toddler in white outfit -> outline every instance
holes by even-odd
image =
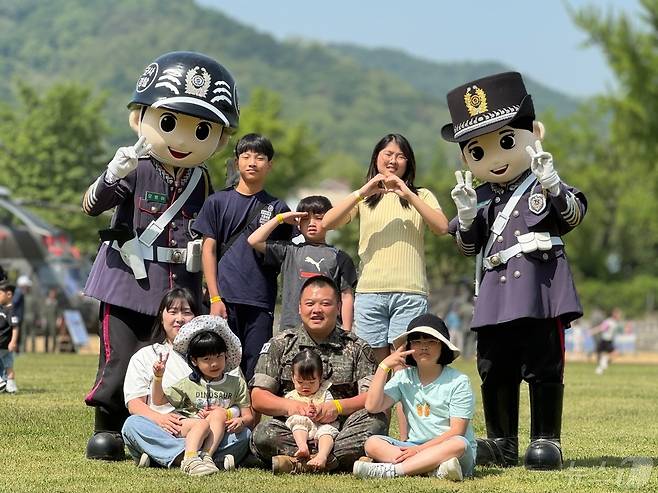
[[[309,410],[306,415],[290,415],[284,424],[292,431],[298,449],[294,456],[301,459],[309,458],[310,454],[308,444],[308,439],[315,439],[318,443],[318,453],[308,461],[308,465],[323,468],[326,464],[327,459],[333,448],[335,438],[338,433],[339,421],[326,424],[315,423],[313,420],[316,414],[315,406],[328,401],[333,401],[333,397],[328,390],[332,383],[328,381],[322,381],[323,370],[322,361],[319,355],[311,350],[305,349],[296,355],[292,363],[292,377],[295,389],[285,394],[285,398],[310,404]]]

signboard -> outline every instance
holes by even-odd
[[[79,310],[64,310],[63,314],[67,330],[75,347],[86,346],[89,340],[86,326]]]

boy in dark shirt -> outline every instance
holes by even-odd
[[[246,379],[250,379],[262,347],[272,336],[273,317],[277,288],[276,281],[278,269],[264,266],[260,255],[247,245],[247,238],[255,229],[280,213],[288,212],[290,208],[283,202],[264,191],[264,184],[273,164],[274,149],[269,139],[257,134],[248,134],[241,138],[235,149],[235,156],[240,176],[238,185],[214,193],[206,200],[193,226],[203,236],[202,263],[211,303],[210,314],[227,318],[230,327],[239,337],[243,347],[241,367]],[[289,225],[281,224],[273,234],[275,239],[290,240],[292,229]]]
[[[15,373],[13,368],[14,354],[17,348],[19,334],[18,321],[16,316],[12,314],[11,306],[14,286],[10,285],[5,279],[0,282],[0,392],[7,390],[8,393],[14,393],[18,391],[15,380]]]
[[[301,323],[299,312],[299,298],[302,285],[310,277],[322,275],[332,278],[341,291],[341,305],[340,316],[343,329],[349,331],[352,327],[354,309],[354,296],[353,291],[357,281],[357,273],[353,262],[348,254],[326,243],[326,231],[322,226],[322,218],[327,211],[332,208],[331,202],[325,196],[310,196],[302,199],[297,206],[297,212],[288,212],[277,216],[257,229],[248,239],[249,244],[258,251],[265,254],[265,265],[281,266],[283,278],[283,288],[281,322],[281,330],[295,327]],[[304,238],[304,242],[300,244],[269,240],[270,235],[281,221],[291,224],[297,224]]]

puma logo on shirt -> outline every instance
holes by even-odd
[[[307,256],[304,260],[307,262],[313,264],[317,269],[319,273],[320,271],[320,264],[326,259],[322,258],[316,262],[314,259],[309,256]]]

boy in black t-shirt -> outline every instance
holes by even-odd
[[[357,273],[351,257],[343,251],[325,243],[326,231],[322,226],[322,217],[333,206],[327,197],[321,196],[310,196],[302,199],[297,206],[297,212],[288,212],[278,215],[257,229],[248,239],[249,244],[255,249],[265,255],[265,265],[281,266],[283,278],[283,288],[281,322],[281,330],[295,327],[300,324],[299,307],[300,290],[306,279],[320,274],[332,279],[341,290],[341,303],[340,316],[342,328],[348,331],[352,329],[354,300],[353,290],[357,281]],[[288,241],[274,241],[269,239],[270,235],[281,222],[298,225],[305,241],[299,245]]]
[[[16,316],[12,315],[11,305],[14,288],[5,279],[0,282],[0,392],[5,390],[9,393],[14,393],[18,391],[15,380],[15,373],[13,368],[14,356],[18,343],[19,330]]]
[[[202,262],[210,299],[210,314],[226,318],[232,330],[239,337],[243,347],[241,367],[246,379],[250,380],[262,346],[272,337],[273,314],[277,291],[276,280],[279,269],[263,266],[262,256],[249,247],[246,239],[255,229],[280,213],[288,212],[290,208],[283,202],[264,191],[264,184],[273,164],[274,150],[270,141],[259,134],[248,134],[241,138],[235,149],[235,156],[240,176],[238,185],[214,193],[206,200],[192,228],[203,235]],[[273,234],[276,239],[287,240],[291,239],[292,227],[282,223]]]

